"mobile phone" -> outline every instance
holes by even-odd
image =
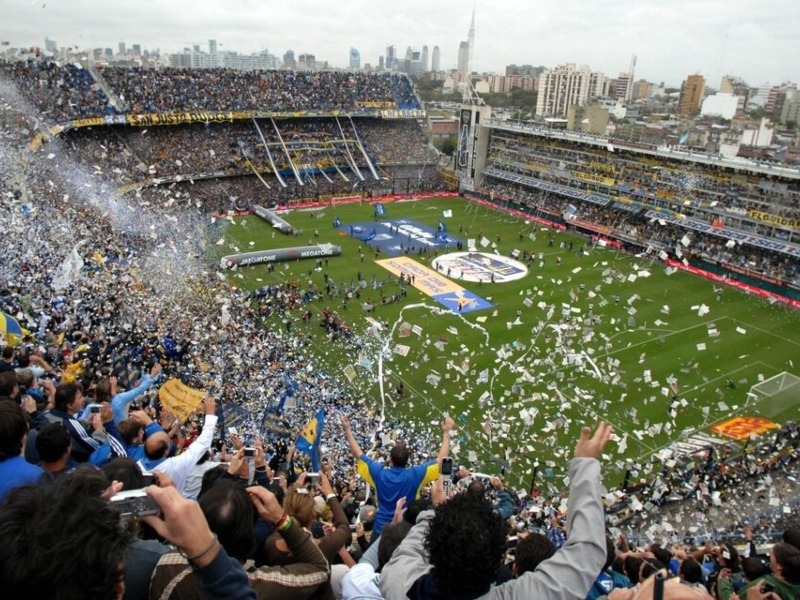
[[[144,482],[143,487],[147,487],[151,485],[157,485],[157,483],[155,475],[151,473],[145,473],[144,472],[143,477]]]
[[[512,549],[516,547],[518,542],[518,536],[512,536],[507,539],[507,549]]]
[[[442,459],[441,471],[441,475],[445,478],[443,484],[445,495],[449,497],[452,482],[453,462],[452,458],[446,457]]]
[[[773,585],[768,583],[762,583],[761,587],[760,589],[762,594],[770,593],[775,591],[775,589]]]
[[[90,413],[93,414],[97,414],[101,412],[101,406],[99,405],[94,405],[90,406]]]
[[[307,481],[315,485],[318,482],[319,478],[319,473],[317,472],[308,472],[310,473],[306,473],[306,477]]]
[[[271,484],[276,485],[280,486],[282,482],[282,477],[273,477]]]
[[[114,510],[119,513],[121,521],[127,521],[133,518],[150,515],[155,515],[159,513],[160,509],[155,500],[151,497],[142,489],[121,492],[110,499],[109,506]]]
[[[248,447],[244,448],[244,456],[247,457],[254,457],[255,455],[256,449],[251,447]]]
[[[441,475],[449,477],[452,476],[453,470],[453,459],[449,457],[445,457],[442,461],[441,470]]]

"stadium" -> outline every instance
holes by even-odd
[[[493,119],[488,106],[463,105],[458,145],[454,158],[442,157],[429,145],[422,127],[427,114],[407,77],[359,73],[98,68],[33,59],[0,64],[3,224],[2,311],[28,333],[6,331],[8,341],[39,348],[54,365],[62,364],[66,350],[113,371],[126,388],[157,361],[167,375],[219,398],[222,437],[231,426],[248,438],[291,441],[315,413],[327,411],[321,450],[354,487],[359,487],[340,436],[339,415],[348,415],[361,440],[381,447],[403,437],[419,460],[429,455],[444,414],[458,422],[453,452],[460,464],[475,472],[503,475],[521,493],[537,490],[556,506],[563,496],[568,456],[581,426],[603,419],[613,423],[618,438],[606,472],[608,523],[616,527],[660,520],[656,506],[682,505],[688,515],[702,506],[709,518],[680,525],[691,536],[731,525],[724,509],[735,494],[795,468],[800,380],[793,360],[800,345],[800,170]],[[774,521],[794,510],[790,493],[759,514]],[[85,387],[98,375],[86,368]]]

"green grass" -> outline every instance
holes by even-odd
[[[545,253],[546,267],[535,265],[524,279],[502,284],[457,283],[496,304],[493,309],[460,315],[440,311],[438,303],[410,287],[405,302],[379,306],[372,316],[386,324],[382,334],[374,336],[358,302],[343,308],[341,297],[313,304],[315,315],[329,307],[363,337],[362,355],[326,338],[317,318],[307,327],[294,324],[310,341],[320,365],[352,389],[355,397],[368,409],[430,432],[447,412],[459,421],[457,461],[480,471],[497,472],[499,462],[508,461],[508,474],[516,485],[529,483],[534,462],[555,468],[550,484],[559,485],[581,425],[607,419],[624,442],[609,448],[608,478],[618,481],[625,459],[643,459],[688,432],[702,430],[731,415],[759,416],[758,406],[747,406],[747,392],[752,384],[785,370],[800,374],[791,362],[800,349],[800,313],[736,291],[681,272],[666,274],[664,264],[603,248],[589,248],[589,256],[578,256],[584,238],[549,230],[460,199],[389,203],[387,218],[410,218],[435,228],[445,209],[453,210],[447,229],[455,234],[461,224],[496,241],[502,254],[509,256],[514,249]],[[342,255],[329,260],[327,271],[338,282],[349,284],[360,270],[366,281],[387,280],[388,294],[399,288],[389,272],[373,262],[371,253],[360,263],[357,239],[341,235],[331,225],[336,214],[344,224],[372,220],[373,208],[366,203],[290,214],[284,218],[306,232],[298,237],[286,237],[255,216],[238,219],[225,230],[225,244],[215,247],[220,254],[325,242],[342,245]],[[311,280],[324,291],[323,272],[313,271],[314,259],[277,264],[272,274],[265,265],[246,267],[231,275],[231,282],[245,290],[294,279],[304,288]],[[564,303],[582,320],[571,339],[558,332]],[[675,380],[679,396],[687,402],[674,420],[668,413],[671,393],[668,381]],[[422,336],[397,337],[402,321],[422,328]],[[378,383],[378,362],[383,348],[384,391],[383,400]],[[343,368],[352,363],[358,376],[350,383],[344,378]],[[582,364],[570,364],[562,349],[584,356]],[[405,397],[396,401],[389,392],[404,381]],[[411,347],[406,358],[391,351],[397,343]],[[437,388],[426,381],[433,370],[442,377]],[[798,403],[779,417],[797,419]],[[573,252],[558,248],[562,239],[575,243]],[[434,344],[440,337],[449,340],[442,352]],[[483,429],[488,417],[493,421],[491,437]],[[590,309],[599,322],[591,326],[586,320]],[[488,382],[479,382],[479,374],[488,368]],[[379,296],[369,287],[361,299]],[[702,317],[696,307],[705,305],[711,310]],[[734,390],[726,387],[727,377],[737,382]],[[630,280],[639,269],[651,274]],[[555,234],[555,245],[548,246],[549,234]],[[525,297],[534,301],[530,309],[524,306]],[[434,257],[422,255],[420,263]]]

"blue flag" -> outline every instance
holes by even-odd
[[[379,203],[375,205],[374,213],[376,217],[380,217],[385,215],[386,214],[386,210],[384,206]]]
[[[322,432],[324,426],[325,412],[323,408],[312,418],[300,434],[295,443],[296,449],[310,456],[313,470],[319,472],[321,465],[320,448]]]
[[[22,342],[24,335],[23,330],[19,322],[11,315],[4,312],[0,312],[0,333],[5,335],[7,343],[11,346],[15,346]]]
[[[439,222],[438,220],[437,230],[437,234],[441,234],[447,232],[446,224],[440,220]]]
[[[341,222],[339,217],[340,216],[336,215],[334,221],[333,220],[333,225],[335,228],[339,228],[341,226]]]
[[[287,375],[284,384],[284,390],[280,397],[278,406],[277,411],[279,414],[283,412],[287,398],[291,398],[294,397],[295,393],[299,386],[297,383],[291,376]]]

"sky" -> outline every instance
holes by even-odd
[[[752,87],[800,80],[800,2],[795,0],[618,0],[477,0],[474,5],[476,30],[473,71],[503,73],[508,63],[556,66],[569,62],[586,65],[611,77],[629,71],[632,55],[637,55],[635,77],[676,87],[690,73],[704,74],[708,85],[718,87],[721,75],[730,74],[744,78]],[[459,41],[466,40],[474,4],[452,0],[407,0],[389,3],[382,0],[338,0],[330,3],[317,0],[116,0],[100,3],[95,0],[1,0],[0,5],[0,39],[18,47],[43,46],[46,35],[62,46],[117,48],[120,41],[170,53],[198,43],[205,50],[209,39],[217,39],[220,49],[249,53],[266,49],[280,57],[289,48],[297,54],[310,53],[336,67],[346,67],[350,46],[360,50],[362,63],[377,64],[387,45],[395,45],[401,58],[407,47],[440,46],[442,69],[455,68]]]

